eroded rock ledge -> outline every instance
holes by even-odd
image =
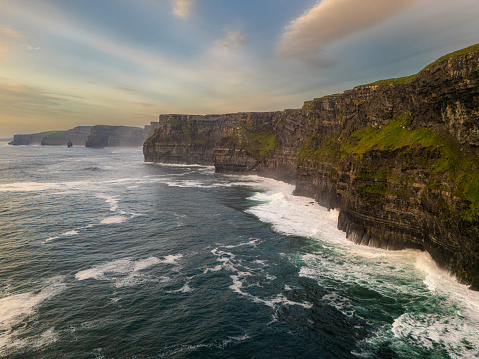
[[[307,101],[301,109],[261,113],[243,113],[199,116],[179,115],[160,115],[158,131],[144,142],[145,162],[213,164],[220,173],[254,173],[296,183],[296,194],[312,197],[323,206],[340,209],[338,227],[346,232],[347,237],[356,243],[389,249],[417,248],[428,251],[438,264],[455,274],[459,280],[479,291],[479,45],[444,56],[415,75],[404,78],[380,81],[369,85],[359,86],[343,93]]]

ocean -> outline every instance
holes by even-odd
[[[479,356],[479,293],[471,291],[436,266],[428,254],[412,250],[392,252],[353,244],[336,228],[338,211],[328,211],[308,198],[293,196],[294,185],[255,176],[215,175],[213,167],[170,165],[144,163],[141,148],[114,148],[98,149],[74,147],[9,146],[3,141],[0,145],[0,356],[8,358],[473,358]]]

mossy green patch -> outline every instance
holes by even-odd
[[[298,153],[298,157],[300,160],[307,159],[319,162],[328,161],[326,162],[338,163],[340,159],[340,152],[339,135],[328,137],[315,133],[311,130],[310,134],[301,147]]]
[[[243,130],[242,136],[242,141],[241,145],[243,149],[253,156],[256,160],[262,160],[274,151],[278,145],[276,134],[274,130],[265,130],[257,132],[248,132]]]
[[[390,193],[387,182],[380,182],[368,185],[356,187],[357,192],[359,193],[363,201],[367,202],[372,203],[380,204],[385,202],[385,196]]]
[[[473,154],[463,150],[458,142],[448,133],[437,133],[429,129],[421,128],[411,128],[409,114],[402,114],[381,128],[375,128],[369,127],[355,131],[348,135],[335,135],[328,138],[312,132],[302,145],[298,156],[300,160],[308,159],[318,162],[328,162],[338,165],[347,160],[359,161],[360,155],[373,150],[387,152],[396,151],[406,165],[411,164],[418,166],[429,174],[428,188],[440,190],[444,187],[444,181],[451,182],[455,187],[455,195],[470,202],[469,208],[462,214],[462,219],[469,221],[479,221],[479,159]],[[398,178],[393,178],[390,169],[382,167],[375,169],[360,167],[356,175],[363,178],[388,179],[392,178],[407,183],[417,180],[405,174]],[[379,194],[383,191],[388,192],[382,187],[367,187],[362,189],[363,193],[372,193]]]
[[[385,126],[381,128],[374,128],[368,127],[364,129],[355,131],[349,136],[343,139],[341,143],[341,160],[351,153],[358,154],[362,154],[371,150],[392,151],[401,148],[416,146],[423,147],[428,147],[436,144],[443,143],[430,130],[422,128],[412,130],[409,126],[410,122],[408,114],[401,114],[391,121]]]

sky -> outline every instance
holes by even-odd
[[[204,114],[258,111],[273,111],[301,107],[304,101],[350,89],[355,86],[386,78],[400,77],[415,73],[444,54],[479,43],[479,0],[120,0],[0,0],[0,137],[7,138],[15,134],[68,129],[75,126],[101,124],[143,126],[157,120],[159,114],[175,113],[188,114]]]

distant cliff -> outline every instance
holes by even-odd
[[[78,126],[72,129],[65,131],[56,131],[49,134],[44,137],[41,142],[41,145],[66,146],[69,140],[73,145],[78,146],[84,146],[84,145],[89,134],[90,134],[91,126]]]
[[[305,102],[302,109],[263,113],[244,113],[204,116],[160,115],[159,128],[143,145],[145,161],[155,162],[198,163],[214,165],[218,173],[256,173],[296,183],[295,194],[313,197],[323,206],[340,209],[338,227],[346,232],[347,237],[356,243],[390,249],[416,248],[428,251],[436,261],[474,289],[479,289],[479,44],[440,58],[417,74],[403,78],[379,81],[369,85],[359,86],[346,92]]]
[[[8,144],[15,145],[37,145],[60,146],[66,146],[70,140],[74,146],[99,147],[134,146],[141,146],[146,139],[158,128],[158,122],[153,122],[149,125],[146,125],[143,129],[138,127],[122,126],[108,126],[104,125],[90,126],[78,126],[72,129],[64,131],[50,131],[32,134],[22,134],[14,135],[13,141]]]
[[[126,146],[128,147],[141,146],[145,139],[144,130],[138,127],[124,126],[117,126],[97,125],[92,127],[89,135],[85,144],[85,147],[111,147]]]

